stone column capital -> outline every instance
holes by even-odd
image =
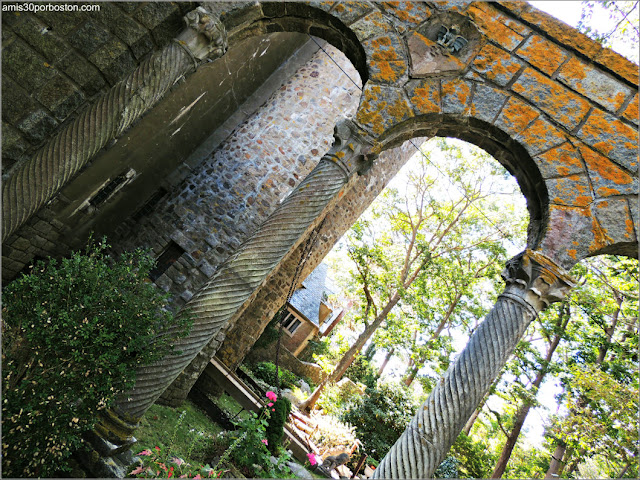
[[[370,153],[374,145],[374,142],[367,133],[363,130],[354,122],[348,118],[344,118],[338,122],[334,128],[334,141],[330,150],[323,156],[321,160],[331,162],[337,165],[343,172],[347,180],[356,172],[361,175],[367,172],[371,167],[378,155]]]
[[[507,285],[504,295],[509,296],[515,294],[523,299],[537,313],[547,308],[549,304],[562,300],[566,295],[576,284],[575,280],[561,267],[552,260],[541,253],[527,249],[508,261],[501,275]]]
[[[226,53],[228,46],[226,29],[219,19],[217,15],[203,6],[200,6],[189,12],[183,17],[187,27],[176,39],[179,44],[186,48],[195,59],[202,61],[208,58],[218,58]]]

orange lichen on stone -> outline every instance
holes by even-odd
[[[485,75],[488,79],[493,80],[500,85],[506,85],[520,69],[521,65],[507,52],[490,44],[488,44],[483,47],[474,60],[473,65],[479,72]]]
[[[380,135],[389,127],[399,123],[413,115],[412,112],[400,90],[385,86],[375,85],[368,85],[363,95],[363,99],[356,115],[356,120],[364,126],[369,127],[375,134]]]
[[[637,93],[634,98],[627,107],[623,113],[623,117],[638,124],[639,116],[639,97]]]
[[[478,27],[494,42],[504,46],[506,49],[511,51],[521,43],[524,37],[506,25],[504,20],[506,17],[488,4],[481,2],[476,2],[467,11],[467,13]]]
[[[544,178],[554,177],[559,175],[564,176],[583,172],[584,168],[577,151],[570,143],[566,142],[561,145],[536,156],[534,159],[539,167]]]
[[[513,85],[512,89],[535,104],[535,106],[543,110],[555,121],[568,128],[573,128],[580,123],[590,109],[590,104],[557,82],[531,68],[527,68]]]
[[[404,2],[389,1],[385,2],[382,2],[382,7],[390,13],[400,20],[415,25],[422,23],[431,16],[430,10],[426,7],[414,2]]]
[[[372,52],[370,56],[371,78],[376,81],[388,82],[393,83],[399,79],[406,69],[406,61],[398,55],[394,47],[392,40],[387,36],[383,36],[375,39],[370,42]]]
[[[550,201],[552,204],[578,207],[584,207],[593,202],[593,198],[591,194],[588,182],[584,176],[580,175],[571,175],[558,179],[548,180],[547,183],[549,189]]]
[[[611,181],[619,185],[627,185],[633,183],[633,178],[614,164],[607,158],[585,146],[580,146],[579,149],[582,156],[589,170],[596,172],[603,178]]]
[[[505,129],[508,133],[515,134],[519,133],[536,119],[540,114],[538,111],[525,103],[513,97],[511,97],[503,109],[498,118],[496,125]]]
[[[638,134],[637,130],[625,124],[614,117],[599,110],[594,110],[578,133],[578,136],[588,144],[629,169],[633,169],[637,168],[638,142]]]
[[[355,119],[364,126],[369,126],[373,132],[380,136],[384,131],[384,119],[380,113],[387,104],[384,102],[376,103],[381,94],[381,90],[380,86],[373,86],[365,89],[362,101],[360,105]]]
[[[439,80],[426,80],[423,81],[411,91],[409,91],[409,97],[416,113],[419,114],[436,113],[440,112],[440,105]]]
[[[537,35],[535,35],[528,39],[524,46],[518,49],[516,54],[527,61],[532,65],[548,75],[553,74],[567,57],[567,53],[563,50],[553,43]]]
[[[446,97],[455,97],[455,102],[460,105],[466,106],[470,99],[471,88],[469,84],[463,80],[456,78],[454,79],[443,79],[441,82],[442,99],[443,103],[450,100]]]
[[[638,66],[613,50],[604,47],[594,59],[597,62],[601,63],[627,80],[630,81],[636,85],[638,85],[639,81]]]

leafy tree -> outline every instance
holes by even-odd
[[[339,379],[365,344],[381,326],[396,329],[398,341],[415,326],[406,321],[400,305],[413,310],[416,317],[417,301],[427,302],[431,295],[423,287],[430,284],[427,277],[435,276],[451,262],[473,265],[474,272],[482,271],[488,267],[477,268],[478,262],[493,265],[504,251],[498,241],[509,231],[521,232],[519,217],[499,216],[501,220],[490,221],[483,211],[504,212],[505,206],[488,200],[495,179],[503,174],[496,169],[493,160],[486,153],[477,151],[474,155],[467,155],[459,145],[441,142],[439,146],[440,155],[425,153],[415,169],[408,175],[405,193],[389,187],[364,215],[358,220],[347,235],[346,252],[354,268],[349,272],[348,289],[354,298],[358,298],[359,306],[351,310],[351,319],[365,327],[340,360],[327,380],[331,384]],[[300,407],[310,411],[324,388],[322,383]],[[475,174],[479,167],[494,174],[486,177]],[[454,186],[447,191],[438,182],[447,180]],[[423,315],[430,320],[436,316]]]
[[[631,54],[630,60],[638,62],[638,47],[640,34],[639,27],[639,1],[603,0],[588,0],[581,2],[582,11],[580,20],[577,26],[579,30],[605,46],[610,48],[619,43],[623,44]],[[602,16],[603,14],[608,16],[610,22],[594,21],[594,17]]]
[[[82,434],[92,429],[100,413],[113,404],[116,394],[133,386],[137,367],[154,361],[170,352],[175,335],[186,335],[190,318],[183,316],[177,321],[164,307],[167,299],[146,278],[154,263],[152,258],[140,250],[122,255],[118,260],[110,258],[105,252],[108,247],[104,241],[96,245],[91,242],[84,254],[77,252],[59,262],[54,259],[36,264],[29,275],[25,275],[6,286],[3,292],[2,346],[3,372],[2,434],[3,474],[10,477],[50,476],[65,468],[64,460],[82,445]]]
[[[364,395],[357,398],[341,416],[341,420],[355,426],[358,438],[362,442],[364,453],[380,461],[404,431],[416,411],[417,403],[413,398],[411,392],[406,386],[395,383],[380,383],[376,388],[368,387]]]
[[[561,465],[567,464],[567,475],[572,474],[586,457],[598,456],[606,460],[608,476],[638,472],[637,446],[638,442],[637,420],[638,360],[638,261],[613,257],[602,257],[589,261],[586,275],[587,281],[576,299],[584,321],[575,339],[567,346],[565,366],[560,378],[565,392],[559,398],[568,410],[568,415],[556,416],[547,434],[555,440],[555,451],[547,476],[563,474]]]

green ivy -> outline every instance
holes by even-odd
[[[276,371],[275,363],[270,362],[261,362],[252,367],[252,369],[254,376],[270,385],[275,387]],[[278,376],[280,383],[281,389],[292,388],[298,379],[296,375],[286,369],[279,367],[278,370]]]
[[[189,315],[181,315],[177,321],[165,307],[167,299],[147,278],[155,260],[140,250],[124,254],[117,260],[106,254],[107,245],[104,239],[101,243],[90,242],[84,254],[77,252],[59,262],[54,259],[36,264],[29,275],[24,275],[6,286],[3,292],[3,336],[2,465],[4,475],[10,477],[47,477],[66,470],[65,459],[82,445],[81,434],[92,429],[100,412],[112,404],[116,394],[134,386],[136,367],[153,362],[172,351],[171,340],[187,334],[190,322]]]
[[[266,438],[268,441],[268,448],[271,453],[277,454],[280,450],[284,433],[284,428],[291,410],[291,402],[286,398],[281,396],[271,407],[268,406],[264,408],[272,409],[271,414],[268,418],[268,423],[266,429]]]

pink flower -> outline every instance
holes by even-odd
[[[179,466],[183,464],[184,462],[184,460],[180,458],[176,457],[172,457],[174,458],[171,458],[171,462],[174,463]]]
[[[268,440],[266,439],[262,439],[261,441],[263,444],[268,445]]]
[[[275,412],[275,408],[272,408],[272,411]]]
[[[267,392],[266,393],[266,397],[270,399],[270,400],[274,402],[277,400],[277,396],[273,391],[269,391]]]
[[[200,479],[203,478],[199,475],[201,474],[198,474],[194,477],[192,478],[196,479]]]
[[[138,455],[147,456],[152,455],[152,452],[148,449],[146,449],[139,453],[138,454]]]
[[[137,468],[130,472],[130,475],[136,475],[144,471],[144,467],[142,466],[137,467]]]
[[[173,475],[174,467],[170,467],[170,469],[168,473],[168,478],[171,478]]]
[[[161,451],[161,448],[157,446],[153,447],[159,452]]]
[[[315,466],[317,463],[317,461],[315,457],[315,454],[311,453],[307,453],[307,456],[309,461],[312,466]]]
[[[271,407],[275,404],[271,402],[266,405],[269,407]]]

